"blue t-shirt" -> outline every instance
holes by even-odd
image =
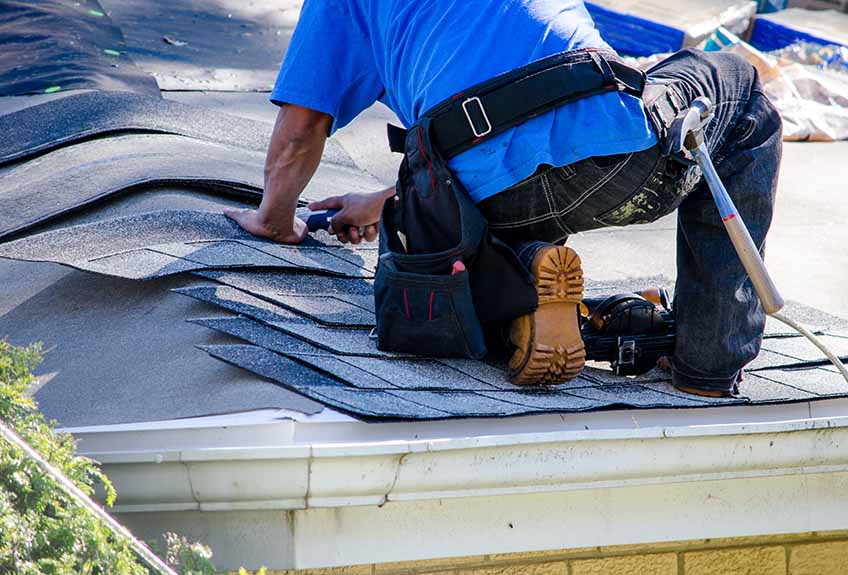
[[[582,0],[306,0],[271,97],[274,104],[291,103],[333,115],[333,131],[344,126],[378,99],[392,109],[407,128],[432,106],[470,86],[549,55],[589,47],[610,49],[596,30]],[[541,163],[560,166],[591,157],[645,150],[657,142],[639,99],[622,93],[609,93],[572,102],[500,134],[449,160],[449,165],[472,196],[478,202],[501,191],[531,175]]]

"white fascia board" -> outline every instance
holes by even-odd
[[[235,509],[265,505],[277,509],[379,505],[387,502],[572,491],[642,485],[685,483],[744,478],[848,471],[848,417],[760,423],[558,432],[423,440],[199,449],[133,451],[89,454],[101,462],[119,491],[118,511],[149,510],[157,503],[195,505],[197,509]]]
[[[293,512],[294,550],[288,568],[300,569],[492,554],[670,542],[725,537],[739,537],[848,529],[848,473],[806,473],[802,475],[770,476],[658,485],[631,485],[612,488],[595,485],[591,490],[550,493],[517,494],[504,496],[391,502],[380,507],[362,506],[331,509],[310,508]]]

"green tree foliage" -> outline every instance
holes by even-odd
[[[4,441],[0,441],[0,573],[16,573],[21,575],[110,574],[146,575],[146,570],[125,543],[118,541],[100,521],[90,515],[62,492],[55,483],[18,449]],[[75,443],[69,434],[55,434],[26,392],[36,382],[31,372],[40,361],[40,346],[17,348],[0,340],[0,419],[13,429],[48,461],[75,482],[84,492],[91,494],[95,485],[99,483],[105,488],[109,506],[114,501],[115,493],[111,484],[92,461],[75,454]]]
[[[148,571],[125,542],[118,540],[103,524],[61,491],[49,476],[43,472],[17,448],[0,439],[0,574],[37,575],[147,575]],[[69,435],[55,433],[26,392],[35,382],[32,371],[40,361],[40,345],[17,348],[0,339],[0,420],[13,429],[49,462],[71,479],[89,495],[98,483],[105,489],[107,505],[111,506],[115,498],[115,491],[108,479],[90,459],[76,455],[74,439]],[[166,538],[168,561],[184,575],[206,575],[214,572],[209,548],[169,533]]]

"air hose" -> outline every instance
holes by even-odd
[[[809,340],[819,349],[824,353],[831,362],[848,382],[848,369],[840,359],[822,342],[811,332],[794,320],[784,315],[779,311],[769,314],[769,315],[789,326],[797,331]]]

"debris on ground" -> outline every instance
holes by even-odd
[[[179,47],[187,46],[189,42],[182,41],[171,37],[165,34],[162,39],[167,44]]]
[[[723,50],[733,52],[744,57],[757,68],[766,93],[781,115],[784,122],[784,140],[796,141],[801,140],[828,141],[848,139],[848,74],[806,62],[817,62],[810,44],[795,45],[775,53],[763,53],[728,31],[720,28],[701,46],[706,50]],[[831,50],[822,53],[837,53],[840,47],[833,46]]]

